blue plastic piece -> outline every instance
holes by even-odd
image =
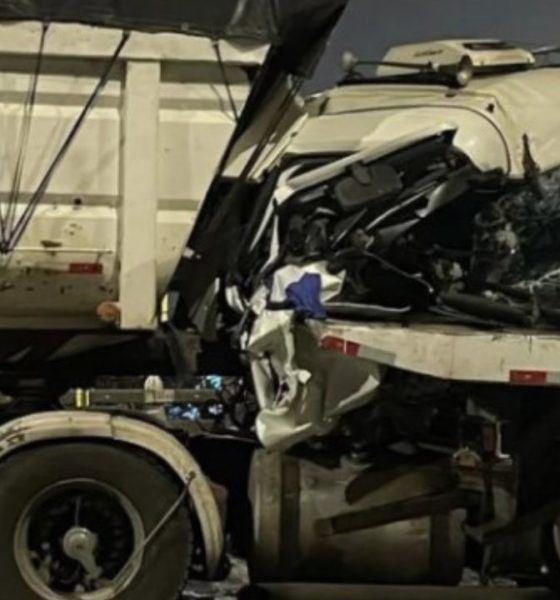
[[[318,274],[306,274],[298,281],[288,286],[286,290],[286,296],[288,301],[294,308],[298,314],[307,318],[322,320],[327,319],[327,314],[321,300],[322,286],[321,276]]]

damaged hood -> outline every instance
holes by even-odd
[[[557,110],[560,100],[560,74],[556,68],[545,68],[505,75],[475,79],[464,89],[450,89],[444,86],[431,85],[377,84],[359,84],[345,85],[318,96],[309,103],[306,118],[298,132],[293,135],[287,152],[296,155],[326,153],[355,153],[367,148],[379,147],[395,139],[421,129],[455,130],[454,146],[469,157],[482,172],[500,168],[511,179],[525,178],[525,134],[529,137],[531,154],[542,172],[560,165],[560,117]]]
[[[309,54],[318,51],[314,44],[318,36],[337,21],[348,0],[234,0],[214,0],[210,2],[181,0],[90,0],[86,2],[78,0],[8,0],[0,6],[0,20],[42,20],[76,22],[87,24],[159,32],[172,32],[206,36],[222,39],[243,39],[264,42],[282,49],[282,65],[287,71],[296,73],[309,66]]]

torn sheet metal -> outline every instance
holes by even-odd
[[[557,307],[560,296],[560,263],[557,258],[560,247],[560,168],[544,174],[537,170],[522,184],[508,182],[500,172],[482,173],[453,147],[454,132],[448,131],[432,137],[416,139],[410,146],[394,145],[384,157],[371,152],[368,158],[363,152],[283,180],[274,197],[275,214],[269,226],[271,240],[266,265],[281,288],[286,273],[307,272],[310,262],[322,260],[325,272],[334,277],[344,274],[343,287],[327,301],[324,313],[307,306],[307,315],[364,320],[428,320],[492,326],[550,327],[560,325],[560,311]]]
[[[257,396],[261,410],[257,420],[257,433],[263,445],[269,448],[284,449],[315,436],[326,434],[337,425],[337,418],[370,402],[382,378],[382,369],[372,362],[360,360],[323,349],[308,325],[295,325],[293,311],[265,311],[256,323],[248,349]]]
[[[291,286],[310,277],[317,278],[322,284],[316,301],[328,300],[339,293],[344,279],[326,273],[324,264],[320,263],[303,268],[288,265],[275,274],[270,290],[265,285],[255,294],[252,304],[253,312],[257,317],[252,327],[246,346],[249,357],[258,400],[261,410],[257,420],[257,433],[262,443],[269,448],[286,448],[315,435],[326,433],[336,425],[337,417],[370,401],[381,379],[381,373],[375,364],[331,353],[320,347],[320,339],[313,333],[314,321],[301,321],[301,305],[284,310],[271,308],[275,304],[289,304]]]

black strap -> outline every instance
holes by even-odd
[[[16,215],[16,211],[19,199],[24,164],[28,146],[32,119],[37,96],[38,83],[42,68],[46,38],[49,27],[49,23],[43,23],[38,54],[34,72],[24,109],[24,116],[20,135],[18,156],[10,193],[7,204],[5,216],[0,205],[0,249],[3,253],[8,244],[8,233],[13,227]]]
[[[214,40],[213,45],[216,55],[221,72],[223,81],[227,92],[229,101],[234,118],[237,124],[239,123],[240,117],[238,109],[234,99],[230,82],[228,76],[225,63],[222,54],[219,40]]]
[[[107,64],[98,83],[70,131],[35,192],[32,196],[26,208],[9,234],[7,248],[2,252],[9,253],[16,247],[28,226],[38,205],[42,199],[54,174],[66,156],[73,142],[90,112],[107,83],[113,69],[130,37],[130,32],[123,32],[123,36],[111,58]]]

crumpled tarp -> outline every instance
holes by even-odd
[[[309,57],[301,56],[335,25],[348,0],[208,0],[204,1],[184,0],[6,0],[0,3],[0,20],[24,19],[66,21],[158,32],[176,32],[215,37],[221,39],[234,39],[239,38],[271,43],[284,49],[285,68],[296,71]]]

